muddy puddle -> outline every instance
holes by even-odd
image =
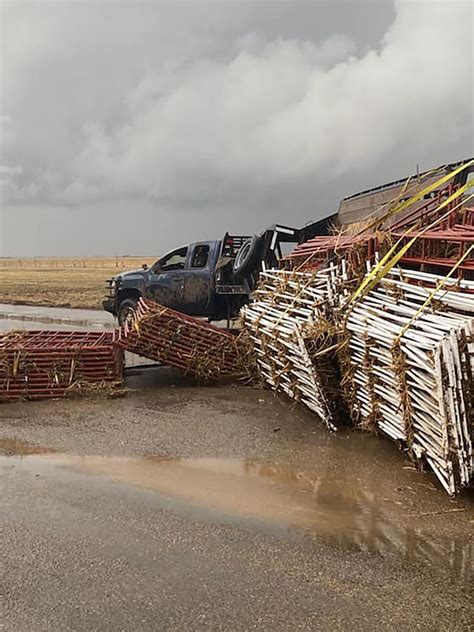
[[[38,472],[45,476],[55,477],[65,472],[104,478],[115,484],[131,486],[157,492],[160,496],[175,499],[187,505],[212,510],[211,520],[218,513],[231,520],[256,519],[264,524],[295,528],[338,547],[384,555],[395,555],[411,562],[419,562],[451,571],[458,579],[471,579],[473,571],[474,547],[471,539],[474,514],[472,503],[451,505],[445,503],[440,511],[422,512],[400,507],[400,502],[380,491],[380,486],[367,480],[340,478],[325,471],[303,469],[275,463],[212,458],[190,459],[175,459],[154,457],[134,458],[65,455],[61,453],[37,454],[23,447],[22,457],[0,457],[0,467],[15,460],[15,467]],[[463,528],[449,530],[449,523],[463,515]],[[437,530],[437,517],[448,521],[448,530]]]
[[[21,439],[13,438],[0,438],[0,454],[7,456],[13,456],[42,455],[57,452],[55,449],[35,445]]]

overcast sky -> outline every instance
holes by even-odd
[[[249,235],[276,221],[298,226],[334,212],[343,196],[415,171],[473,155],[473,73],[472,4],[468,1],[311,1],[205,2],[25,1],[1,1],[1,57],[0,256],[158,254],[191,240],[219,238],[227,229]]]

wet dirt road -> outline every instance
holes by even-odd
[[[310,414],[264,392],[240,388],[197,388],[171,371],[139,368],[131,372],[128,383],[132,391],[127,400],[52,402],[0,406],[0,552],[2,563],[0,582],[0,630],[210,629],[451,629],[468,629],[472,610],[472,592],[474,508],[472,496],[450,501],[433,483],[433,479],[414,471],[387,441],[354,433],[329,435]],[[110,324],[95,313],[1,306],[0,331],[15,328],[101,328]]]
[[[56,308],[41,306],[17,305],[0,303],[0,331],[4,331],[15,328],[35,328],[42,327],[46,328],[51,325],[89,327],[90,328],[113,328],[116,324],[112,315],[102,310],[71,309],[69,308]]]
[[[352,432],[329,435],[309,413],[259,390],[240,388],[197,388],[170,370],[139,370],[127,380],[132,392],[125,399],[0,405],[0,487],[1,554],[0,601],[2,630],[250,630],[413,630],[468,630],[472,619],[474,502],[471,495],[450,501],[429,476],[414,471],[388,441]]]

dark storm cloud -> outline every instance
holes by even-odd
[[[156,252],[190,238],[213,237],[228,228],[249,233],[273,221],[300,224],[333,211],[342,195],[411,172],[418,162],[424,168],[472,154],[472,64],[471,3],[447,0],[439,2],[221,2],[217,3],[5,2],[2,6],[2,124],[0,254],[103,254],[132,251]],[[132,237],[129,223],[138,223]]]

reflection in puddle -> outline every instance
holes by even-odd
[[[23,458],[23,467],[39,465],[64,468],[78,473],[107,477],[116,482],[156,491],[163,495],[238,517],[256,518],[303,529],[307,532],[343,547],[383,554],[397,554],[409,561],[416,561],[451,569],[454,575],[464,580],[472,577],[473,547],[467,536],[458,538],[432,534],[414,526],[417,522],[409,518],[393,501],[375,493],[376,483],[368,480],[342,480],[330,475],[271,463],[208,458],[198,459],[128,458],[88,456],[84,457],[59,454],[40,455]]]

